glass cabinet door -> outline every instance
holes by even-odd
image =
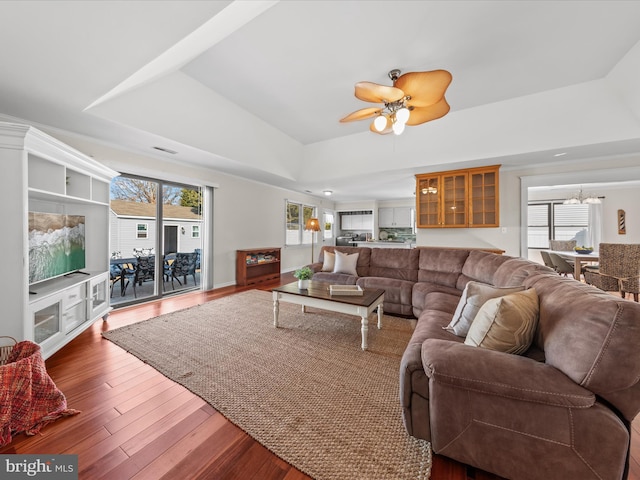
[[[498,227],[498,212],[498,173],[495,169],[488,171],[481,171],[476,173],[472,173],[470,177],[470,224],[476,226]]]
[[[101,316],[105,316],[110,309],[109,298],[109,290],[110,286],[108,274],[105,273],[92,278],[88,286],[87,319],[92,321]]]
[[[443,199],[443,225],[449,227],[454,227],[456,226],[463,227],[467,226],[467,199],[466,197],[467,173],[461,173],[444,176],[442,181],[443,187],[442,197]]]
[[[61,333],[61,301],[57,301],[34,311],[33,313],[34,331],[34,342],[40,344],[60,333]]]
[[[439,197],[440,188],[438,176],[422,178],[418,180],[416,193],[417,201],[417,221],[418,227],[438,226],[441,222],[441,217]]]

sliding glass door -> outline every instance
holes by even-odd
[[[140,302],[163,296],[200,288],[203,219],[202,214],[202,192],[201,187],[164,182],[158,180],[125,175],[113,179],[111,186],[111,233],[110,240],[111,260],[111,304],[115,306]]]

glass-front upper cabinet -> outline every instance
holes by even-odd
[[[500,165],[486,167],[416,175],[416,196],[417,228],[499,227],[499,195],[498,172]]]

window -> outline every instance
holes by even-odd
[[[304,230],[307,220],[315,216],[316,207],[305,205],[299,203],[291,202],[286,200],[286,232],[285,245],[291,245],[312,244],[312,232]]]
[[[333,238],[334,215],[333,213],[326,212],[324,213],[323,228],[323,239],[329,239]]]
[[[549,239],[566,240],[576,239],[579,245],[588,244],[589,218],[589,204],[564,204],[560,202],[536,202],[528,205],[528,248],[549,249]]]
[[[200,226],[198,225],[192,225],[191,230],[191,237],[194,238],[199,238],[200,236]]]
[[[141,239],[147,239],[148,237],[148,224],[146,223],[138,223],[136,229],[136,238]]]

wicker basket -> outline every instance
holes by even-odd
[[[14,347],[18,343],[15,338],[8,336],[0,336],[0,344],[12,343],[8,345],[0,345],[0,366],[5,365]]]

